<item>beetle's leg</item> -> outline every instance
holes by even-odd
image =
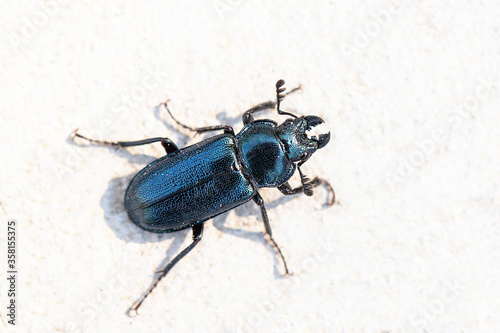
[[[261,211],[262,218],[265,226],[266,233],[268,234],[273,245],[277,250],[283,262],[285,270],[285,275],[289,275],[289,271],[284,257],[279,247],[275,241],[272,236],[272,232],[269,221],[266,209],[265,210],[264,202],[261,196],[257,193],[253,198],[256,203],[260,207]]]
[[[109,141],[97,140],[85,137],[77,132],[79,130],[75,130],[72,135],[73,141],[77,137],[88,141],[93,144],[111,146],[119,148],[129,147],[149,144],[157,142],[161,142],[162,146],[166,149],[167,154],[172,152],[178,150],[178,149],[174,142],[168,138],[158,137],[135,141]]]
[[[300,176],[304,194],[308,196],[312,196],[313,194],[313,187],[318,186],[313,183],[317,182],[322,181],[331,193],[332,198],[330,202],[329,201],[328,206],[332,206],[334,204],[335,200],[335,193],[332,186],[325,180],[323,180],[317,177],[312,181],[304,174],[302,172],[300,167],[307,159],[299,163],[298,164],[297,168]],[[319,182],[318,185],[320,184]]]
[[[326,186],[330,194],[331,198],[327,203],[328,206],[332,206],[335,202],[335,193],[332,186],[329,183],[329,182],[321,178],[317,177],[316,176],[313,180],[308,183],[309,184],[310,184],[312,189],[320,185],[322,185]],[[288,182],[287,182],[277,187],[284,195],[292,195],[302,193],[304,193],[304,188],[305,187],[301,186],[294,188],[292,188]]]
[[[213,131],[218,130],[222,130],[226,133],[228,133],[234,135],[234,131],[232,127],[228,125],[216,125],[203,127],[195,128],[184,124],[177,120],[173,115],[169,109],[167,104],[168,100],[161,104],[162,105],[163,105],[169,114],[172,119],[180,126],[191,131],[193,131],[197,133],[197,134],[205,132]]]
[[[178,147],[169,139],[164,139],[160,141],[165,150],[167,154],[167,155],[178,150]]]
[[[270,101],[259,104],[251,108],[246,111],[245,112],[242,117],[243,123],[245,125],[249,123],[254,121],[253,114],[253,113],[269,109],[274,109],[277,105],[278,98],[277,101]],[[301,86],[299,84],[299,86],[282,95],[283,97],[296,91],[301,90]]]
[[[130,311],[135,311],[137,315],[138,308],[140,307],[143,302],[153,290],[157,285],[167,274],[174,266],[177,263],[195,247],[199,243],[202,238],[203,233],[204,223],[200,223],[192,227],[193,235],[193,242],[173,259],[167,266],[157,273],[160,275],[157,275],[153,284],[145,294],[136,302],[131,307],[128,312],[130,316]]]
[[[257,105],[251,108],[246,111],[245,112],[242,117],[243,123],[245,125],[254,121],[253,115],[251,115],[255,112],[257,112],[265,110],[274,108],[276,106],[276,102],[272,101],[268,101]]]

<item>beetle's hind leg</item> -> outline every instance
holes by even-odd
[[[147,292],[137,301],[132,305],[128,312],[129,316],[132,310],[136,312],[136,313],[143,302],[155,288],[158,284],[177,263],[185,256],[201,241],[204,227],[204,223],[200,223],[192,227],[193,235],[193,242],[173,259],[167,266],[157,273],[159,273],[156,277],[154,282]]]
[[[260,206],[262,218],[265,226],[266,233],[269,235],[272,245],[275,247],[283,262],[285,270],[285,274],[283,275],[287,275],[290,274],[284,257],[281,250],[275,241],[272,236],[272,232],[267,213],[262,197],[257,193],[254,197],[254,201]]]
[[[168,107],[168,100],[163,103],[162,104],[173,120],[180,126],[191,131],[193,131],[197,133],[197,134],[211,131],[222,130],[226,133],[228,133],[234,135],[234,131],[232,127],[228,125],[217,125],[201,127],[197,128],[186,125],[182,123],[175,118],[172,113]]]
[[[72,134],[72,139],[74,142],[76,137],[83,139],[93,144],[99,145],[112,146],[117,148],[121,148],[137,146],[149,144],[157,142],[161,142],[162,145],[166,151],[167,154],[174,152],[178,149],[174,142],[168,138],[162,137],[151,138],[142,140],[134,141],[109,141],[99,140],[88,138],[78,133],[78,130],[75,130]]]
[[[311,181],[307,182],[306,189],[302,186],[297,187],[293,189],[288,182],[287,182],[277,187],[285,195],[293,195],[301,193],[306,193],[307,189],[312,196],[312,189],[320,185],[324,185],[327,189],[330,194],[330,200],[327,201],[326,205],[331,206],[335,203],[335,193],[333,188],[328,181],[318,177],[316,177]]]

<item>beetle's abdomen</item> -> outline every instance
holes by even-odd
[[[196,222],[201,222],[244,203],[251,199],[255,193],[250,183],[239,170],[235,151],[236,147],[234,137],[228,134],[222,134],[208,139],[165,156],[148,165],[135,176],[128,187],[125,197],[125,206],[131,220],[141,228],[155,232],[168,232],[192,226]]]
[[[276,123],[270,120],[257,120],[245,126],[237,136],[237,143],[244,161],[251,175],[259,187],[276,187],[286,182],[293,174],[295,170],[295,165],[287,158],[285,149],[275,134]]]

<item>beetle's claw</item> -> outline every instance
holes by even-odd
[[[71,134],[71,138],[74,142],[75,141],[75,137],[79,136],[78,135],[78,133],[77,133],[79,129],[78,128],[74,130]]]
[[[325,134],[320,134],[318,142],[318,147],[319,149],[324,147],[330,140],[330,132],[329,132]]]
[[[307,131],[311,130],[311,128],[323,123],[325,123],[323,119],[317,116],[311,115],[304,117],[307,122]],[[310,137],[312,139],[318,143],[318,148],[323,148],[330,140],[330,132],[327,132],[329,133],[319,135],[319,139],[314,136]]]
[[[321,118],[317,116],[311,115],[305,116],[305,118],[307,122],[308,130],[312,129],[311,128],[323,123],[324,123],[324,120]]]
[[[133,318],[133,317],[137,317],[139,315],[137,309],[134,304],[131,308],[129,308],[127,312],[127,316]],[[135,314],[132,313],[135,312]]]

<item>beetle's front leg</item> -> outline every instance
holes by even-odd
[[[256,203],[260,207],[261,211],[262,218],[265,226],[266,233],[268,234],[273,245],[277,250],[283,262],[285,270],[285,274],[283,275],[288,275],[289,271],[284,257],[279,247],[272,237],[272,232],[269,221],[266,209],[265,210],[264,202],[261,196],[257,193],[253,198]]]
[[[281,99],[277,98],[277,101],[270,101],[259,104],[251,108],[246,111],[245,112],[242,117],[243,124],[245,125],[254,121],[253,113],[266,110],[275,108],[277,106],[277,102],[282,100],[285,96],[290,94],[299,90],[301,90],[301,86],[299,86],[295,88],[284,94],[280,95]],[[281,93],[285,91],[283,90],[282,89]],[[280,113],[281,114],[279,110],[278,113]],[[287,114],[289,113],[285,113],[283,114]],[[279,88],[278,86],[277,89]]]
[[[253,113],[269,109],[275,108],[276,104],[277,103],[273,101],[269,101],[257,105],[251,108],[246,111],[245,112],[242,117],[243,123],[245,125],[249,123],[254,121],[253,114]]]
[[[332,206],[335,202],[335,193],[332,186],[329,183],[329,182],[321,178],[317,177],[316,177],[311,181],[307,183],[313,188],[318,187],[316,186],[322,185],[326,186],[330,194],[331,198],[327,203],[328,206]],[[292,188],[288,182],[287,182],[277,187],[284,195],[293,195],[301,193],[304,193],[304,188],[303,186],[299,186],[295,188]]]

